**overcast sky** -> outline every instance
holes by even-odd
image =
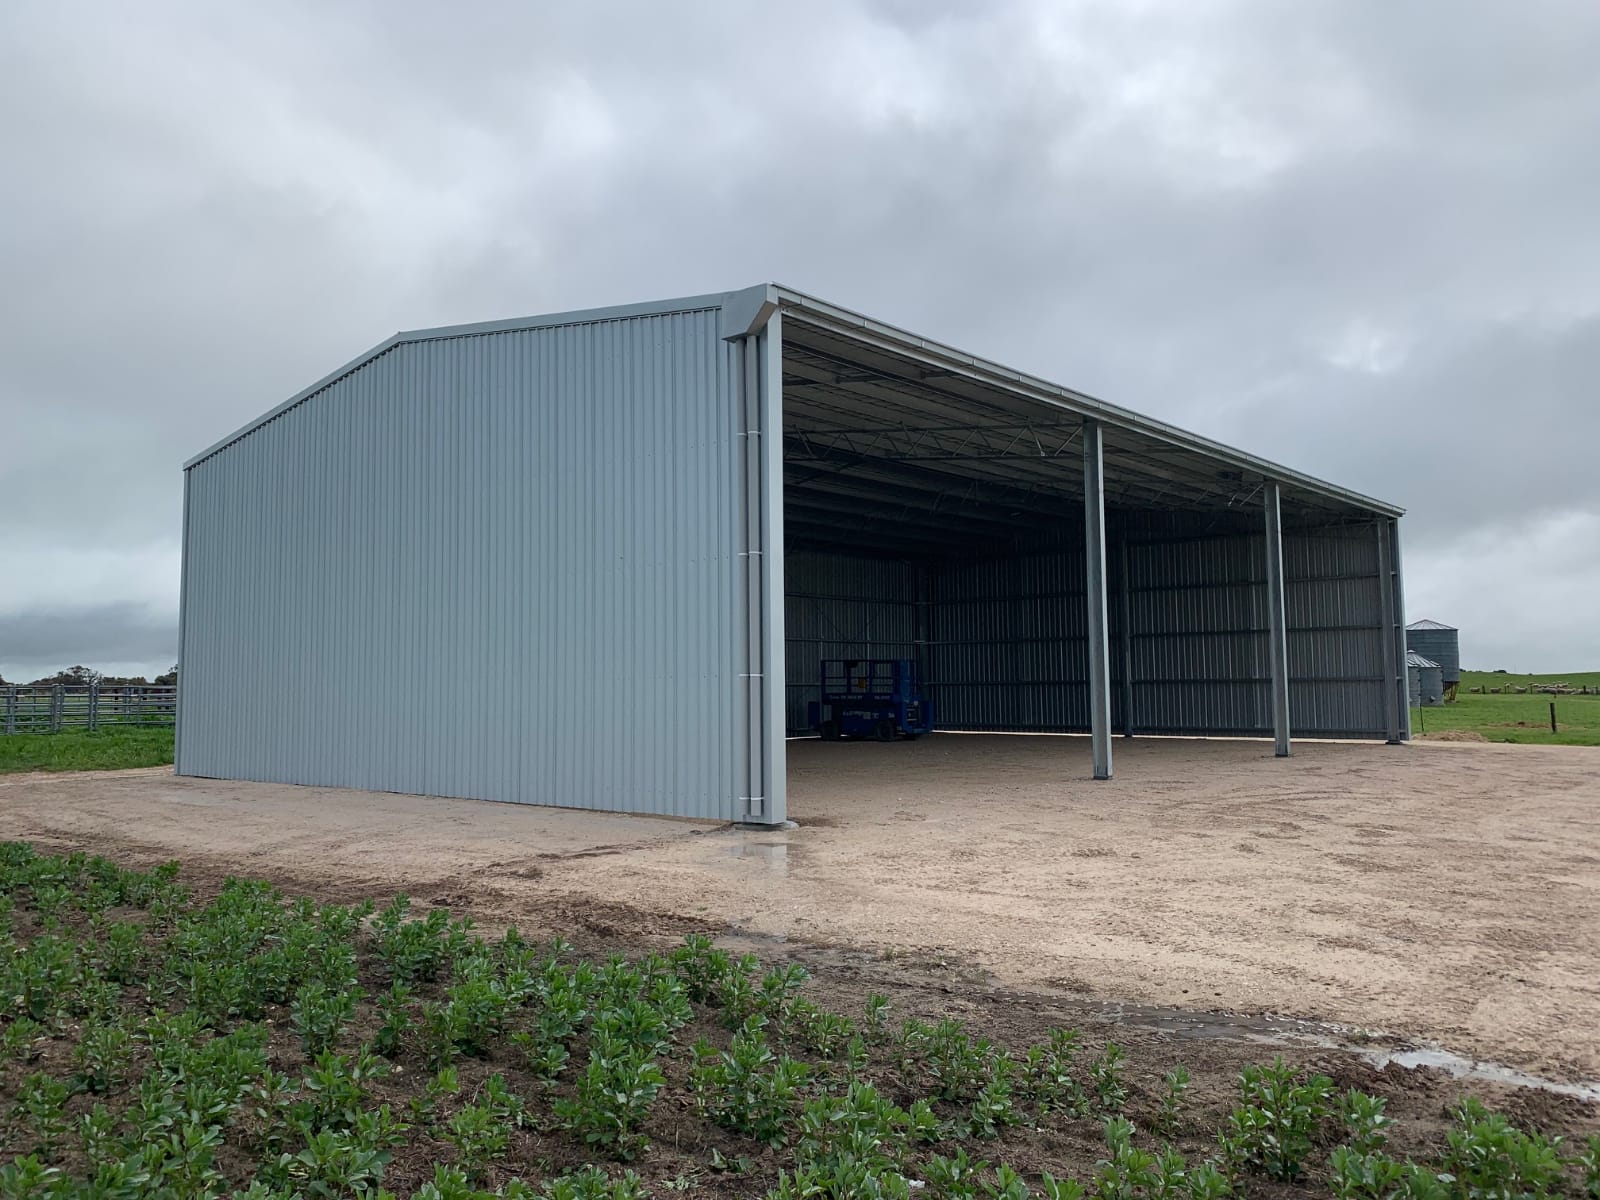
[[[112,671],[161,672],[175,660],[182,460],[395,330],[719,290],[775,279],[1402,505],[1409,613],[1460,625],[1465,666],[1546,671],[1600,668],[1600,10],[1594,0],[1396,4],[1389,0],[1104,1],[529,4],[5,2],[0,12],[0,674],[15,681],[80,661]]]

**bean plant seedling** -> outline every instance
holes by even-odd
[[[1164,1087],[1157,1123],[1163,1135],[1170,1138],[1177,1134],[1181,1120],[1184,1102],[1191,1083],[1189,1072],[1184,1066],[1178,1065],[1165,1075],[1163,1081]]]
[[[764,964],[694,934],[670,951],[588,958],[560,939],[543,945],[514,929],[483,939],[466,918],[399,897],[385,904],[321,904],[245,878],[192,894],[174,864],[143,872],[85,855],[44,855],[20,843],[0,843],[0,1200],[636,1200],[680,1191],[800,1200],[949,1200],[1220,1200],[1267,1185],[1276,1196],[1331,1192],[1337,1200],[1530,1200],[1600,1193],[1600,1137],[1572,1146],[1467,1102],[1427,1162],[1390,1157],[1395,1118],[1382,1099],[1276,1063],[1243,1072],[1238,1103],[1213,1141],[1196,1128],[1188,1071],[1176,1066],[1149,1092],[1129,1081],[1148,1079],[1114,1042],[1087,1053],[1076,1030],[1054,1029],[1014,1048],[942,1010],[892,1009],[885,995],[868,995],[848,1016],[825,1005],[799,963]],[[1046,1149],[1104,1144],[1093,1168],[1080,1159],[1075,1179]]]
[[[1219,1141],[1225,1160],[1235,1169],[1255,1168],[1278,1180],[1291,1180],[1300,1175],[1313,1146],[1313,1139],[1329,1114],[1333,1082],[1325,1075],[1312,1074],[1301,1077],[1280,1058],[1269,1066],[1248,1066],[1239,1077],[1241,1102],[1232,1112]]]

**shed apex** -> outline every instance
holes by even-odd
[[[1407,625],[1407,629],[1413,631],[1458,631],[1456,627],[1429,619],[1422,619]]]

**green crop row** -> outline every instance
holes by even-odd
[[[1190,1074],[1179,1066],[1136,1105],[1123,1049],[1110,1042],[1091,1049],[1070,1029],[1013,1052],[954,1020],[892,1019],[888,999],[872,995],[856,1016],[824,1009],[806,996],[807,973],[794,963],[767,966],[694,935],[669,952],[591,960],[564,943],[533,944],[513,929],[489,939],[440,909],[416,914],[403,896],[382,908],[287,898],[265,883],[231,879],[206,897],[192,895],[172,863],[143,873],[82,855],[54,856],[0,843],[0,1200],[388,1198],[401,1151],[427,1159],[407,1162],[410,1195],[431,1200],[619,1198],[695,1189],[779,1198],[978,1197],[1116,1200],[1220,1200],[1258,1187],[1317,1187],[1343,1200],[1530,1200],[1585,1193],[1600,1200],[1600,1138],[1578,1146],[1518,1129],[1471,1101],[1461,1105],[1441,1151],[1424,1163],[1391,1156],[1385,1101],[1278,1062],[1245,1070],[1221,1131],[1205,1139],[1190,1119]],[[1091,1172],[1024,1177],[999,1155],[1015,1133],[1086,1124],[1103,1148]],[[694,1172],[647,1182],[655,1143],[674,1120],[696,1122],[722,1139]]]

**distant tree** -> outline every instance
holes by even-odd
[[[76,665],[54,675],[35,680],[32,686],[52,686],[56,684],[71,686],[85,686],[100,682],[103,677],[100,672],[82,665]]]
[[[178,677],[178,669],[175,663],[170,671],[156,677],[152,682],[157,685],[176,686]]]

